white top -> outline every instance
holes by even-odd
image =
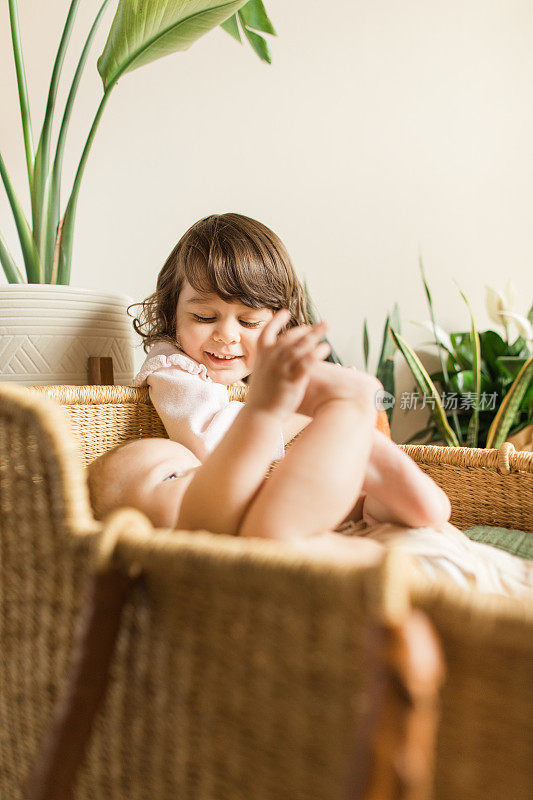
[[[215,382],[208,376],[206,367],[186,355],[176,346],[167,342],[159,342],[154,345],[133,382],[135,386],[149,386],[150,398],[163,423],[169,438],[187,447],[201,462],[215,448],[244,406],[242,402],[229,400],[227,386]],[[272,459],[281,459],[284,454],[283,436],[280,428],[280,440]]]

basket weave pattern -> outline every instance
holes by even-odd
[[[111,542],[117,542],[115,559],[125,568],[134,567],[143,574],[123,619],[106,699],[98,717],[75,800],[281,800],[335,800],[342,796],[347,763],[366,693],[362,647],[370,615],[403,615],[410,603],[427,611],[443,642],[448,670],[437,755],[436,800],[503,800],[532,797],[533,688],[533,607],[423,582],[398,553],[390,554],[378,568],[362,567],[355,558],[344,563],[294,554],[277,543],[184,532],[155,531],[139,513],[121,510],[103,526],[92,519],[81,467],[112,444],[142,435],[162,435],[146,392],[125,388],[47,388],[38,392],[0,386],[0,754],[0,796],[22,800],[24,783],[63,680],[87,570]],[[492,508],[498,524],[505,525],[509,480],[515,481],[530,524],[531,459],[507,453],[451,454],[447,448],[407,449],[426,470],[437,470],[447,492],[456,491],[453,511],[473,524],[486,512],[478,508],[479,486],[491,478]],[[62,397],[68,416],[41,396]],[[69,426],[84,449],[81,461],[72,443]]]

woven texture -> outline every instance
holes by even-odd
[[[142,581],[124,615],[105,706],[100,713],[76,796],[80,800],[191,798],[195,800],[280,800],[334,800],[341,793],[364,695],[362,648],[368,617],[373,613],[402,614],[407,608],[404,562],[391,558],[378,568],[360,567],[355,557],[348,563],[305,557],[272,542],[233,539],[205,533],[155,532],[137,512],[119,511],[103,529],[90,520],[79,464],[71,451],[65,420],[55,407],[31,393],[0,388],[2,551],[0,637],[1,667],[0,683],[1,703],[0,796],[18,799],[63,677],[88,567],[110,539],[119,538],[116,555],[120,563],[142,569]]]
[[[504,444],[499,451],[467,448],[452,448],[432,446],[406,446],[402,447],[449,495],[453,511],[451,521],[460,528],[481,524],[498,525],[504,527],[533,531],[533,505],[530,501],[533,491],[533,453],[516,453],[512,445]],[[116,387],[108,386],[100,387],[52,386],[48,387],[35,387],[31,390],[60,403],[69,415],[72,431],[81,451],[84,464],[88,463],[111,447],[124,441],[145,436],[166,436],[166,432],[150,400],[148,388]],[[230,399],[244,401],[247,387],[229,387]]]
[[[439,484],[448,495],[452,506],[451,522],[461,529],[475,525],[490,525],[533,532],[533,452],[516,452],[512,444],[504,443],[499,450],[429,446],[406,446],[402,447],[435,482]]]
[[[402,616],[411,602],[427,611],[443,641],[448,671],[437,757],[437,800],[525,800],[531,796],[533,611],[522,604],[426,585],[397,553],[376,568],[362,567],[355,558],[344,563],[294,554],[280,544],[195,533],[155,531],[139,513],[119,510],[103,527],[91,519],[81,463],[119,440],[148,434],[138,405],[150,406],[147,396],[130,389],[63,389],[77,441],[92,440],[81,460],[73,446],[67,416],[38,392],[0,386],[0,797],[22,800],[24,783],[63,680],[88,568],[116,542],[115,559],[125,568],[141,569],[142,579],[125,612],[104,707],[99,714],[75,800],[328,800],[341,798],[351,747],[367,697],[363,645],[369,619],[376,615]],[[469,469],[500,475],[503,506],[507,480],[531,478],[531,462],[507,453],[506,475],[496,471],[504,455],[474,452],[466,465],[448,464],[448,448],[424,448],[414,452],[424,467],[441,467],[445,476]],[[112,405],[125,422],[121,434],[108,430],[104,444],[96,441],[97,420]],[[95,412],[84,417],[79,407]]]
[[[447,668],[447,677],[442,695],[441,719],[436,764],[436,798],[459,798],[463,800],[502,799],[527,800],[533,796],[533,603],[518,609],[513,601],[500,597],[455,591],[453,586],[424,586],[413,593],[413,603],[428,614],[441,641]]]

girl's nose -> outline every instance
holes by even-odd
[[[214,340],[223,342],[226,344],[231,344],[239,341],[240,337],[238,322],[231,320],[220,320],[216,326],[213,335]]]

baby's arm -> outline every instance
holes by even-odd
[[[276,334],[287,320],[288,312],[283,311],[278,313],[264,330],[258,344],[258,356],[246,404],[222,440],[197,471],[184,496],[177,522],[178,527],[188,529],[202,528],[219,533],[236,534],[246,511],[262,484],[279,436],[280,426],[300,403],[308,381],[308,366],[312,362],[327,355],[330,346],[318,343],[324,334],[325,326],[293,328],[276,340]]]

